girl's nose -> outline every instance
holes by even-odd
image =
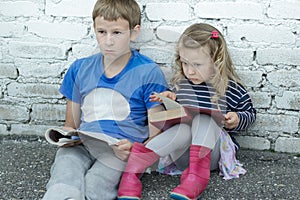
[[[195,69],[192,65],[188,65],[188,74],[192,74],[190,75],[195,74]]]

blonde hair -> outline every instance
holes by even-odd
[[[231,57],[230,57],[226,42],[222,34],[214,27],[208,24],[202,23],[196,23],[187,28],[183,33],[179,39],[176,50],[175,59],[176,64],[178,69],[174,76],[172,80],[172,84],[179,90],[178,83],[184,78],[184,74],[180,58],[179,51],[181,47],[190,48],[194,49],[207,46],[209,50],[209,54],[215,66],[215,73],[210,82],[215,89],[216,93],[212,100],[216,101],[222,96],[224,96],[230,79],[236,82],[242,83],[240,79],[234,70],[234,69]],[[219,35],[216,37],[212,37],[212,32],[217,31]]]
[[[95,21],[95,18],[99,16],[104,18],[106,20],[110,21],[114,21],[120,18],[123,19],[127,20],[129,23],[129,28],[132,29],[137,25],[141,25],[141,13],[140,8],[136,1],[134,0],[98,0],[95,4],[92,14],[93,21]]]

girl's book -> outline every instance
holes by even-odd
[[[46,129],[45,136],[46,140],[51,144],[53,144],[59,146],[63,146],[63,145],[77,142],[80,140],[80,136],[86,136],[106,142],[110,145],[115,145],[119,140],[108,135],[102,133],[90,132],[78,130],[67,131],[57,128],[51,128],[47,130]]]
[[[212,116],[212,117],[216,122],[218,124],[222,127],[222,123],[225,119],[224,115],[222,114],[220,110],[205,108],[196,107],[190,106],[184,106],[173,100],[157,93],[153,93],[161,99],[166,109],[166,110],[149,114],[149,122],[159,129],[163,131],[178,123],[185,123],[190,124],[192,121],[193,117],[197,114],[206,114]]]

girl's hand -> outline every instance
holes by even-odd
[[[112,148],[116,156],[120,159],[124,161],[126,161],[128,159],[130,152],[131,149],[133,145],[131,142],[126,139],[122,139],[124,140],[119,141],[117,144],[112,146]]]
[[[166,92],[161,92],[160,94],[173,100],[176,100],[176,94],[170,91],[164,91]],[[150,95],[150,101],[155,102],[161,102],[162,100],[154,94],[152,95]]]
[[[237,127],[240,121],[239,117],[236,112],[228,112],[225,116],[225,124],[224,122],[225,127],[229,129],[233,129]]]

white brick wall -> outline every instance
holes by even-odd
[[[300,0],[221,0],[215,1],[205,0],[137,0],[143,11],[143,21],[141,34],[137,42],[133,46],[152,58],[160,64],[168,79],[170,78],[176,40],[185,28],[195,22],[207,22],[217,27],[225,35],[237,71],[247,86],[258,112],[256,123],[247,131],[240,133],[238,139],[243,147],[263,150],[268,149],[285,152],[300,152],[300,134],[299,129],[300,105]],[[0,6],[0,134],[27,134],[42,135],[46,128],[53,126],[62,125],[64,118],[65,102],[58,90],[63,76],[70,64],[77,58],[89,55],[98,51],[93,32],[91,14],[95,0],[1,0]]]

